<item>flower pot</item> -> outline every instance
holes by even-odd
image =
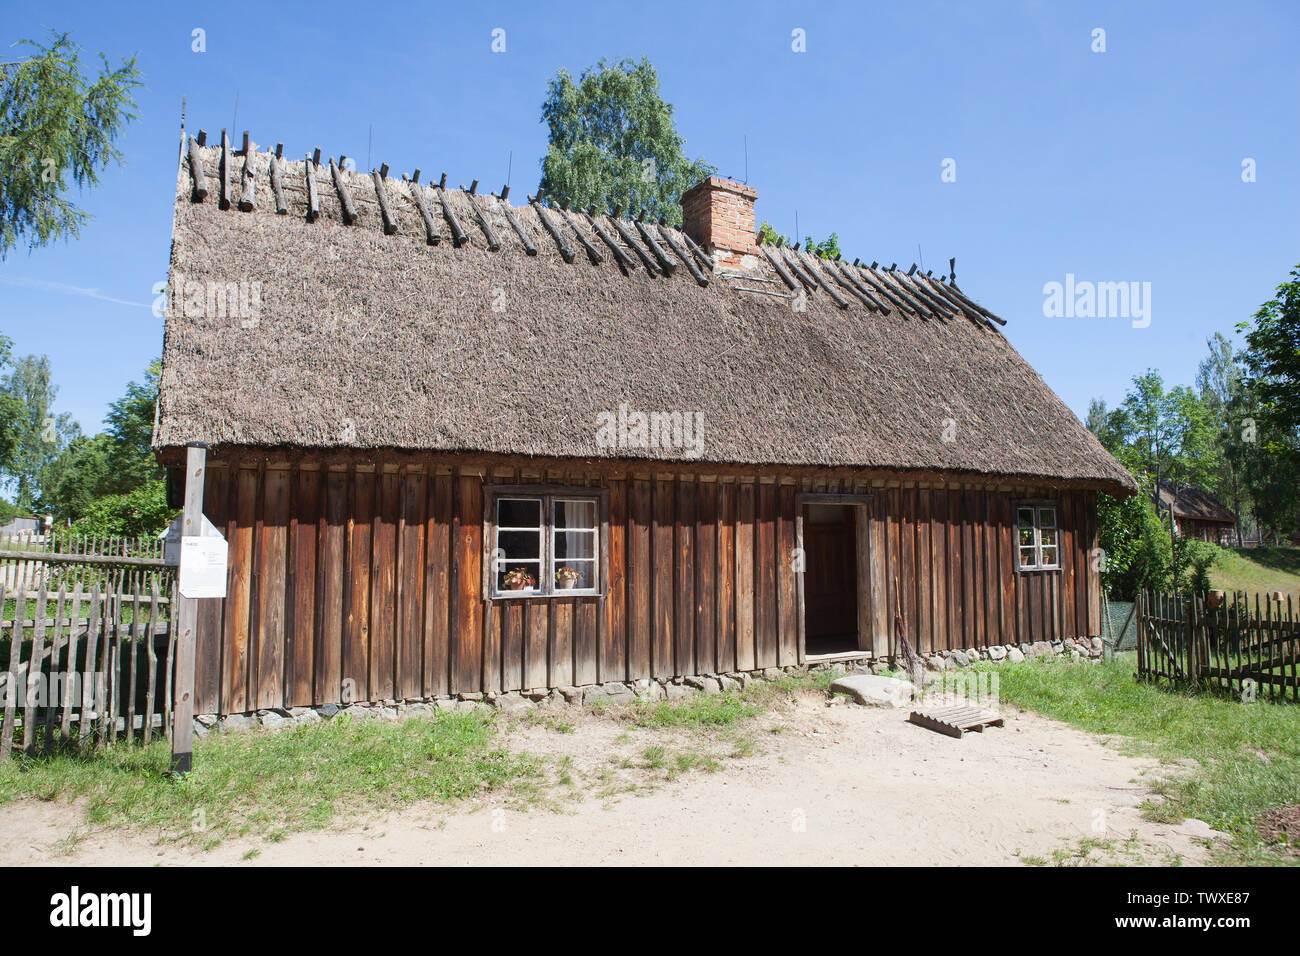
[[[559,589],[570,589],[576,586],[576,579],[567,578],[556,581]]]

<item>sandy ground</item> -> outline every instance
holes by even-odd
[[[355,819],[328,830],[291,835],[279,843],[235,837],[208,851],[118,829],[95,832],[64,853],[59,844],[68,834],[68,809],[32,801],[9,806],[0,817],[0,867],[27,864],[236,865],[717,865],[1016,865],[1031,859],[1128,864],[1197,864],[1207,860],[1207,846],[1193,828],[1145,822],[1136,808],[1148,795],[1152,776],[1178,770],[1124,755],[1096,738],[1040,716],[1006,709],[1007,725],[957,740],[908,724],[905,711],[867,709],[806,696],[735,730],[706,737],[633,729],[606,716],[561,712],[560,719],[576,725],[574,734],[516,720],[505,733],[510,747],[545,756],[549,782],[540,801],[493,800],[457,805],[420,805],[371,819]],[[720,758],[717,770],[693,769],[671,776],[662,768],[646,767],[645,748],[660,745],[671,762],[677,753],[712,753]]]

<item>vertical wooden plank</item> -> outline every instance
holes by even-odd
[[[717,602],[716,574],[717,562],[717,483],[700,481],[696,486],[697,497],[696,506],[694,570],[695,673],[711,674],[718,672],[718,657],[716,624]]]
[[[1101,592],[1099,574],[1091,570],[1091,563],[1089,563],[1088,586],[1088,621],[1089,629],[1088,636],[1098,636],[1101,632]],[[1098,547],[1098,530],[1096,504],[1097,497],[1095,492],[1089,491],[1084,496],[1085,520],[1085,533],[1088,553]]]
[[[988,501],[985,489],[979,488],[973,491],[971,515],[973,545],[975,558],[973,572],[976,624],[975,630],[966,646],[983,647],[988,644],[989,584],[988,559]]]
[[[429,502],[426,535],[427,539],[425,585],[424,665],[423,688],[426,695],[440,695],[449,693],[451,597],[452,539],[452,477],[448,474],[434,474],[429,479]],[[544,673],[545,659],[544,652],[541,661]]]
[[[674,625],[674,675],[686,675],[695,673],[694,634],[694,554],[696,486],[693,476],[678,477],[676,492],[676,513],[674,533],[675,552],[674,557],[675,616]]]
[[[736,649],[736,603],[735,580],[736,544],[736,483],[730,481],[718,483],[718,502],[717,563],[716,579],[718,595],[717,612],[717,665],[720,672],[731,672],[737,668]]]
[[[11,633],[10,651],[6,676],[6,691],[4,698],[3,725],[0,729],[0,759],[5,759],[10,755],[14,734],[18,700],[26,693],[26,683],[21,661],[22,649],[26,642],[24,623],[26,612],[26,581],[23,569],[20,564],[15,576],[15,611],[14,624]]]
[[[231,511],[233,518],[233,534],[228,532],[228,540],[231,544],[230,566],[231,580],[226,603],[225,640],[225,656],[223,672],[222,714],[239,713],[256,708],[256,695],[249,692],[252,570],[257,496],[259,491],[258,472],[255,468],[240,468],[230,490],[236,500]]]
[[[216,713],[220,705],[223,640],[223,614],[228,600],[201,600],[198,610],[195,644],[195,712],[202,714]],[[205,476],[203,512],[217,529],[222,529],[227,519],[226,511],[230,495],[230,469],[223,467],[207,467]],[[228,536],[228,562],[227,596],[231,595],[231,582],[233,578],[233,547]],[[176,608],[168,608],[172,630],[177,620]],[[174,661],[168,661],[168,668],[173,669]]]
[[[91,713],[102,710],[98,685],[101,679],[107,679],[107,673],[98,667],[100,639],[102,624],[102,601],[100,584],[93,585],[87,623],[87,638],[84,670],[90,677],[83,683],[78,734],[80,745],[84,748],[90,741],[93,722]],[[173,602],[169,610],[169,631],[173,638],[178,627],[178,605],[173,592]],[[169,650],[167,673],[169,677],[174,673],[174,652]],[[169,694],[165,712],[170,715],[172,711],[172,701]],[[0,585],[0,601],[4,600],[3,587]],[[4,755],[4,749],[0,745],[0,760]],[[11,675],[9,687],[13,687]]]
[[[916,572],[916,607],[918,638],[917,648],[919,653],[932,653],[935,647],[932,615],[933,599],[931,580],[932,566],[931,535],[931,511],[932,489],[920,487],[917,491],[915,560]]]
[[[324,506],[319,523],[319,534],[323,537],[319,625],[317,633],[314,696],[316,704],[337,703],[341,699],[344,635],[344,609],[347,598],[347,583],[346,579],[348,518],[348,476],[345,470],[329,469],[324,476]]]
[[[313,703],[315,679],[314,671],[316,644],[318,525],[321,512],[321,474],[319,470],[298,468],[294,477],[296,485],[290,522],[293,602],[289,661],[291,677],[286,695],[293,706],[307,706]]]
[[[752,480],[745,480],[737,485],[737,500],[738,506],[735,549],[735,580],[737,668],[742,671],[752,671],[759,667],[756,631],[756,606],[754,557],[756,544],[755,524],[756,514],[756,498],[755,485]]]
[[[517,690],[530,686],[525,683],[524,666],[524,602],[520,601],[500,602],[497,613],[502,623],[502,690],[509,691]]]
[[[525,638],[524,683],[526,687],[537,688],[552,686],[550,681],[549,638],[549,608],[546,601],[539,600],[523,601],[525,620]]]
[[[793,666],[799,662],[799,651],[797,591],[796,573],[794,567],[796,540],[795,518],[796,514],[795,496],[797,491],[794,485],[782,484],[777,491],[777,551],[775,557],[777,576],[778,618],[778,657],[780,666]]]
[[[917,611],[916,526],[917,491],[914,484],[899,490],[899,542],[900,562],[899,583],[899,600],[905,623],[905,631],[914,650],[920,650],[919,631]]]
[[[574,685],[594,684],[599,681],[597,654],[598,640],[597,628],[598,616],[598,600],[591,598],[581,598],[573,602]]]
[[[426,476],[423,471],[407,469],[401,476],[401,568],[402,574],[398,586],[398,605],[400,609],[400,648],[398,658],[399,682],[395,692],[403,699],[413,699],[423,696],[424,599],[426,508],[428,496]]]
[[[1074,495],[1066,491],[1061,495],[1058,521],[1061,569],[1060,574],[1061,638],[1074,638],[1078,636],[1076,612],[1076,564],[1075,543],[1077,537],[1075,523],[1073,519]]]
[[[456,607],[452,636],[453,681],[452,692],[458,693],[482,691],[483,635],[482,568],[482,480],[480,475],[461,472],[456,478],[455,545],[455,569]]]
[[[394,694],[396,635],[395,585],[397,568],[397,525],[399,509],[396,472],[389,467],[377,466],[375,478],[377,505],[374,512],[371,576],[370,671],[370,695],[372,699],[392,699]]]
[[[621,477],[609,479],[609,515],[608,580],[606,584],[606,599],[603,603],[605,622],[601,630],[600,681],[628,680],[627,573],[628,481]]]
[[[550,686],[566,686],[575,685],[575,676],[573,649],[574,613],[574,598],[562,598],[550,601],[550,624],[551,628],[549,680]]]
[[[764,668],[778,666],[776,567],[776,526],[777,512],[776,487],[774,483],[760,481],[757,490],[757,510],[755,540],[755,625],[757,644],[758,666]]]
[[[653,676],[662,678],[674,675],[674,618],[675,610],[674,577],[675,486],[670,477],[656,475],[654,483],[652,543],[653,551],[653,603],[651,664]]]
[[[342,663],[342,698],[345,704],[370,699],[370,623],[372,548],[372,534],[375,506],[375,477],[372,472],[353,469],[350,475],[351,497],[348,526],[349,568],[348,608]]]
[[[653,567],[651,533],[653,517],[651,481],[633,476],[630,481],[627,521],[628,529],[627,585],[628,591],[628,671],[631,680],[651,677],[652,590],[652,573]]]
[[[257,708],[277,708],[285,705],[284,677],[287,537],[289,505],[289,474],[284,469],[266,469],[265,478],[261,549],[261,573],[257,638]]]

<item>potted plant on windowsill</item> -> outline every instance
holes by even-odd
[[[536,579],[523,568],[515,568],[506,573],[503,578],[503,589],[516,591],[534,588],[536,584]]]
[[[557,587],[561,589],[573,589],[581,577],[580,571],[568,566],[558,568],[555,575]]]

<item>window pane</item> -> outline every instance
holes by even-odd
[[[502,527],[525,528],[541,528],[541,499],[500,498],[497,503],[497,526]]]
[[[1018,511],[1018,523],[1021,528],[1032,528],[1034,525],[1034,510],[1031,508],[1020,508]]]
[[[566,559],[590,559],[595,557],[595,549],[596,535],[594,531],[570,531],[557,529],[553,535],[553,555],[557,562]]]
[[[1019,533],[1020,537],[1020,545],[1032,547],[1035,543],[1034,530],[1031,526],[1027,528],[1021,528]]]
[[[553,528],[558,529],[596,529],[596,503],[592,500],[571,500],[561,499],[553,502]]]
[[[1038,516],[1039,526],[1043,528],[1056,528],[1056,513],[1054,508],[1038,508]]]
[[[564,562],[556,561],[555,588],[560,591],[570,589],[594,589],[596,585],[596,568],[594,560],[570,559]]]
[[[1058,564],[1058,557],[1057,548],[1053,547],[1042,547],[1042,566],[1054,566]]]
[[[1047,527],[1040,530],[1040,544],[1044,546],[1055,546],[1057,543],[1057,531],[1055,528]]]
[[[504,560],[527,559],[540,559],[541,534],[537,531],[499,531],[497,545],[500,553],[496,557]]]
[[[499,568],[496,577],[496,586],[498,591],[525,593],[535,593],[541,589],[538,585],[540,574],[540,561],[512,561]]]
[[[1020,550],[1020,568],[1030,568],[1035,566],[1035,549],[1032,547],[1025,548],[1023,546]]]

